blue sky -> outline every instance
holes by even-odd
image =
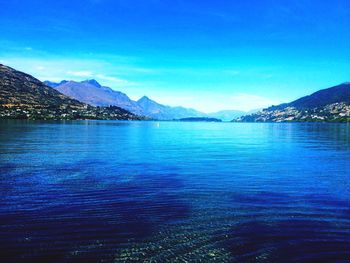
[[[0,62],[27,72],[42,80],[58,81],[64,79],[80,80],[94,78],[103,84],[124,92],[134,99],[146,95],[164,104],[189,106],[207,112],[228,109],[249,110],[292,100],[315,91],[350,80],[350,0],[321,1],[311,0],[287,1],[260,0],[214,1],[186,0],[66,0],[55,1],[39,0],[0,0]]]

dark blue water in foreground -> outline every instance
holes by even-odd
[[[225,123],[120,122],[104,121],[44,122],[1,121],[0,129],[0,262],[137,262],[147,260],[154,262],[183,262],[187,261],[220,262],[350,262],[350,126],[345,124],[247,124]]]

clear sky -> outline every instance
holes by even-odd
[[[216,1],[190,0],[65,0],[54,1],[42,0],[0,0],[0,62],[27,72],[42,80],[58,81],[64,79],[80,80],[95,78],[103,84],[126,93],[133,99],[146,95],[164,104],[189,106],[207,112],[228,109],[249,110],[292,100],[315,91],[350,80],[350,0],[302,0],[294,1],[258,0]]]

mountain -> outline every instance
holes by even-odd
[[[143,109],[144,115],[153,118],[163,120],[169,120],[185,118],[190,117],[202,117],[207,115],[205,114],[197,111],[193,109],[181,107],[172,107],[163,105],[156,102],[150,99],[146,96],[143,97],[137,101],[137,105],[138,105]]]
[[[100,85],[97,81],[92,79],[93,80],[86,80],[81,82],[69,81],[63,81],[60,83],[52,83],[51,81],[50,86],[54,88],[58,91],[70,97],[93,106],[109,106],[111,105],[120,107],[134,113],[135,114],[142,115],[143,113],[141,108],[125,94],[121,92],[112,90],[111,88]],[[46,83],[49,83],[47,80]]]
[[[59,83],[45,81],[46,84],[54,88],[58,91],[70,97],[94,106],[107,106],[112,105],[120,107],[138,115],[160,120],[169,120],[196,117],[203,117],[219,119],[225,121],[229,121],[247,114],[247,112],[232,110],[221,111],[207,114],[190,108],[180,107],[172,107],[161,104],[145,96],[136,101],[131,100],[126,94],[101,85],[96,80],[92,79],[93,80],[87,80],[80,82],[63,80]]]
[[[309,109],[326,106],[326,105],[336,103],[342,102],[346,103],[350,103],[350,83],[345,83],[329,88],[318,91],[308,96],[303,97],[292,102],[270,107],[270,109],[282,109],[288,107],[294,107],[298,109]]]
[[[29,75],[11,68],[4,65],[0,64],[0,118],[40,119],[140,119],[135,115],[118,107],[99,108],[90,106],[75,99],[70,98]]]
[[[0,104],[3,106],[26,106],[44,108],[52,107],[56,108],[69,106],[77,109],[84,108],[84,104],[74,99],[70,98],[47,86],[33,77],[29,75],[0,64],[0,83],[1,87],[0,92]]]
[[[126,94],[101,85],[95,80],[87,80],[82,82],[68,81],[63,81],[60,83],[46,81],[46,83],[60,92],[70,97],[94,106],[105,106],[114,105],[125,109],[135,114],[161,120],[170,120],[191,117],[206,117],[206,114],[195,110],[182,107],[172,107],[160,104],[152,100],[145,96],[137,101],[131,100]]]
[[[308,96],[306,96],[291,102],[282,104],[276,106],[272,106],[256,113],[244,116],[233,121],[252,122],[287,122],[304,121],[313,122],[317,121],[328,122],[350,122],[350,83],[344,83],[339,85],[318,91]]]

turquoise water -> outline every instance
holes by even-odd
[[[45,122],[1,121],[0,129],[0,262],[186,262],[350,262],[350,126],[345,124],[269,124],[146,122],[83,121],[67,122]]]

